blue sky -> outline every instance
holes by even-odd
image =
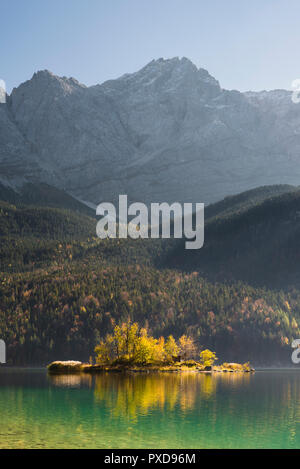
[[[206,68],[226,89],[253,90],[280,88],[289,88],[293,80],[300,77],[300,63],[298,51],[300,44],[300,0],[121,0],[0,0],[1,23],[0,27],[1,57],[0,77],[6,81],[8,90],[31,77],[34,72],[41,69],[48,69],[59,75],[71,76],[88,85],[99,83],[111,78],[116,78],[124,73],[136,71],[154,58],[184,56],[190,58],[197,66]]]

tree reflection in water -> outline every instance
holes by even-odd
[[[215,395],[219,381],[224,385],[235,386],[244,385],[251,380],[250,374],[237,373],[231,374],[218,374],[180,373],[139,374],[131,375],[114,375],[108,374],[99,375],[95,377],[95,397],[97,401],[105,401],[106,405],[110,407],[115,415],[121,415],[133,418],[138,415],[146,414],[157,408],[172,410],[177,406],[183,411],[192,410],[195,406],[197,400],[201,399],[206,400],[211,398]]]

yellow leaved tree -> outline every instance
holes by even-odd
[[[210,367],[213,366],[214,362],[218,359],[215,352],[209,351],[211,350],[205,349],[207,350],[203,350],[200,354],[200,361],[202,365],[206,367]]]

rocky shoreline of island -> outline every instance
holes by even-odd
[[[47,369],[49,374],[62,374],[85,373],[90,373],[90,374],[107,372],[124,373],[139,373],[162,372],[176,373],[185,372],[208,373],[254,373],[255,369],[251,367],[248,363],[244,364],[234,363],[223,363],[222,365],[208,366],[203,366],[201,363],[191,360],[186,362],[169,365],[154,365],[142,366],[116,365],[94,365],[83,363],[79,361],[55,361],[48,365]]]

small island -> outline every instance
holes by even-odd
[[[149,335],[147,328],[140,328],[138,324],[129,322],[114,327],[113,333],[106,336],[95,349],[96,357],[96,364],[91,363],[83,363],[79,361],[56,361],[48,365],[48,372],[52,374],[65,373],[133,372],[185,372],[190,371],[205,373],[219,372],[230,373],[247,373],[254,372],[249,363],[242,364],[236,363],[224,363],[220,365],[214,365],[218,359],[215,352],[206,349],[199,352],[193,338],[187,335],[181,336],[177,342],[171,334],[166,340],[163,336],[157,339]]]

